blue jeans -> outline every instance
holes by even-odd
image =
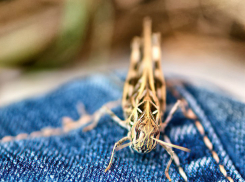
[[[43,128],[51,127],[58,129],[62,128],[62,117],[69,116],[75,120],[79,118],[76,107],[79,102],[83,103],[88,113],[92,114],[104,104],[110,101],[120,99],[122,95],[122,86],[111,76],[98,74],[79,80],[75,80],[46,95],[16,103],[0,109],[0,135],[2,139],[0,145],[0,180],[5,181],[101,181],[168,181],[164,173],[169,157],[166,151],[160,146],[148,154],[132,153],[128,147],[117,152],[111,169],[107,173],[103,172],[108,164],[113,146],[117,141],[126,135],[127,131],[118,125],[107,115],[103,116],[95,129],[84,133],[80,127],[67,133],[53,133],[49,134],[44,132]],[[191,149],[190,153],[174,149],[184,173],[180,172],[178,167],[173,162],[169,172],[173,181],[184,181],[183,174],[187,175],[188,181],[245,181],[245,105],[217,93],[188,84],[174,84],[167,96],[167,104],[170,105],[176,102],[176,92],[187,101],[190,108],[196,115],[196,119],[187,119],[179,109],[166,129],[166,134],[172,143]],[[122,109],[119,105],[112,110],[123,120]],[[117,73],[118,78],[123,80],[125,75]]]

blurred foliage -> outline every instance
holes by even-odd
[[[79,47],[82,43],[88,21],[89,7],[89,1],[85,0],[66,0],[65,2],[63,11],[61,17],[61,25],[60,25],[57,37],[53,45],[49,46],[48,50],[43,53],[40,57],[36,63],[36,65],[40,66],[45,65],[56,66],[61,64],[65,62],[71,58],[76,54],[79,49]]]
[[[92,64],[98,57],[105,58],[115,49],[124,49],[129,43],[133,36],[141,34],[142,17],[149,16],[153,19],[153,30],[161,31],[163,38],[173,36],[178,32],[202,35],[235,40],[245,42],[245,1],[237,0],[232,1],[224,0],[208,0],[204,1],[178,0],[111,0],[107,1],[91,0],[37,0],[33,1],[27,0],[14,0],[10,1],[0,1],[0,64],[3,66],[13,66],[37,68],[42,67],[52,67],[61,66],[71,62],[77,58],[87,56],[88,60],[93,60]]]
[[[0,64],[8,66],[36,67],[55,66],[61,65],[65,62],[75,56],[83,42],[88,22],[89,14],[91,3],[87,0],[74,0],[54,1],[56,0],[48,1],[40,0],[31,2],[24,0],[17,1],[7,2],[0,4],[0,10],[7,10],[11,9],[15,10],[16,16],[11,15],[9,19],[10,11],[1,11],[0,27],[2,27],[0,34]],[[22,8],[18,8],[21,4]]]

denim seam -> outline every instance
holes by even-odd
[[[26,133],[21,133],[15,136],[4,136],[0,141],[1,142],[8,142],[16,140],[31,139],[31,138],[44,137],[58,136],[59,135],[65,134],[75,129],[77,129],[84,125],[84,123],[90,122],[88,121],[92,119],[92,116],[88,114],[84,107],[85,106],[81,103],[78,103],[83,107],[80,107],[82,117],[77,122],[69,121],[69,123],[64,123],[63,122],[62,127],[58,127],[54,128],[48,127],[41,128],[40,130],[31,132],[30,134]],[[93,115],[96,114],[97,110]]]
[[[70,126],[74,126],[74,128],[67,128],[67,127],[63,125],[63,127],[51,128],[44,127],[44,128],[38,131],[34,131],[28,134],[27,133],[23,133],[19,134],[14,137],[10,136],[6,136],[1,139],[0,142],[6,142],[14,140],[30,139],[38,137],[46,137],[55,136],[68,133],[70,131],[74,129],[80,128],[81,125],[82,127],[81,123],[75,122],[72,123],[69,123]],[[200,134],[204,133],[203,138],[205,145],[209,148],[207,149],[212,150],[213,146],[214,145],[218,145],[214,142],[213,141],[213,145],[207,136],[204,139],[205,134],[204,127],[202,127],[206,125],[202,125],[201,122],[204,122],[206,118],[203,119],[199,121],[197,120],[195,120],[195,125],[197,128]],[[192,110],[190,108],[189,115],[191,117],[192,117],[194,113],[193,111],[199,112],[197,108],[197,110],[195,110],[197,107],[193,106],[189,100],[193,99],[194,102],[197,102],[192,96],[190,93],[183,88],[185,92],[191,96],[191,98],[187,99],[194,110]],[[211,151],[212,155],[216,162],[217,163],[219,164],[220,162],[218,155],[215,151]],[[221,165],[220,170],[225,170],[225,169],[223,165]],[[199,118],[203,118],[201,114],[197,114],[197,115],[201,115]],[[204,112],[202,110],[204,117],[206,116]],[[201,108],[197,103],[196,104],[197,106]],[[85,115],[81,118],[86,118]],[[223,148],[220,150],[224,150]],[[227,176],[227,172],[225,171],[226,173]],[[184,92],[179,92],[182,93]],[[183,177],[181,174],[180,175]],[[212,135],[212,131],[211,134]],[[212,140],[212,136],[211,137]]]
[[[34,131],[29,134],[27,133],[21,133],[15,136],[7,136],[3,137],[0,141],[2,143],[9,142],[17,140],[29,139],[33,138],[42,137],[46,137],[55,136],[67,133],[63,131],[62,132],[62,128],[51,128],[45,127],[38,131]]]
[[[203,138],[203,140],[205,144],[210,151],[215,161],[219,166],[219,169],[224,176],[230,181],[234,181],[231,177],[227,175],[227,172],[224,165],[220,163],[220,159],[218,156],[217,151],[216,153],[213,149],[213,145],[211,141],[205,133],[204,127],[198,119],[194,111],[194,110],[198,113],[200,119],[207,121],[210,123],[207,118],[204,112],[192,96],[183,86],[175,85],[174,86],[175,90],[173,92],[171,88],[172,93],[175,97],[176,98],[180,98],[188,107],[187,114],[189,118],[190,119],[195,120],[195,125],[197,128],[197,129]],[[235,168],[232,161],[231,161],[234,168],[235,173],[242,179],[241,175],[238,172]],[[211,133],[209,129],[210,134],[216,135],[216,133],[214,131],[214,129]],[[223,145],[222,147],[222,151],[227,152],[223,149]],[[191,106],[188,106],[188,102],[191,105]],[[228,156],[229,160],[232,160],[229,158]],[[196,108],[196,109],[192,109],[194,108]],[[219,143],[222,145],[220,142]],[[184,98],[185,96],[185,100]]]
[[[231,177],[227,175],[227,171],[225,170],[223,165],[219,164],[220,159],[219,158],[217,154],[213,149],[213,145],[207,135],[205,135],[205,132],[203,127],[201,123],[199,122],[197,117],[193,111],[188,105],[187,101],[176,92],[171,89],[171,93],[184,104],[187,109],[184,114],[188,119],[195,120],[195,124],[197,129],[203,138],[204,143],[206,146],[211,152],[214,159],[219,166],[219,168],[221,172],[225,177],[226,178],[231,182],[235,181],[231,178]]]
[[[15,136],[7,136],[3,137],[0,141],[2,143],[9,142],[17,140],[30,139],[40,137],[47,137],[56,136],[68,133],[73,130],[77,129],[83,126],[84,124],[85,123],[93,118],[93,114],[94,116],[99,110],[99,109],[96,111],[91,115],[88,114],[83,105],[82,106],[81,110],[82,112],[82,117],[77,121],[70,121],[67,123],[63,123],[63,127],[52,128],[48,127],[42,128],[42,129],[38,131],[34,131],[29,134],[27,133],[21,133],[14,137]],[[188,181],[187,175],[186,174],[180,164],[180,161],[178,155],[174,153],[173,155],[174,157],[173,159],[178,169],[179,173],[184,180],[184,181]],[[164,139],[169,143],[171,143],[170,139],[166,136],[168,135],[164,135]]]

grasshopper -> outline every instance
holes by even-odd
[[[159,33],[151,33],[151,20],[145,17],[143,27],[143,38],[137,37],[134,38],[131,44],[131,62],[126,81],[125,81],[122,100],[122,106],[125,120],[123,121],[112,112],[109,107],[113,107],[117,102],[112,102],[101,108],[90,125],[84,128],[84,132],[92,129],[97,125],[100,118],[103,114],[109,114],[115,122],[116,122],[121,126],[129,131],[127,136],[122,138],[114,145],[109,164],[105,170],[105,172],[109,170],[112,164],[113,158],[115,151],[130,146],[135,151],[139,153],[147,153],[153,150],[158,143],[166,150],[171,157],[167,165],[165,172],[166,177],[171,181],[168,171],[173,159],[173,152],[172,147],[189,152],[189,149],[171,144],[163,141],[159,140],[160,133],[164,133],[165,129],[172,117],[174,113],[180,105],[180,101],[177,101],[171,110],[168,116],[164,122],[161,121],[166,108],[166,87],[164,77],[161,68],[161,51],[160,42],[161,38]],[[128,144],[122,144],[129,139]]]

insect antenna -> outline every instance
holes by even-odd
[[[190,149],[183,147],[171,144],[157,139],[153,137],[151,137],[152,139],[163,145],[166,145],[170,147],[176,148],[183,151],[188,152],[190,152]]]

